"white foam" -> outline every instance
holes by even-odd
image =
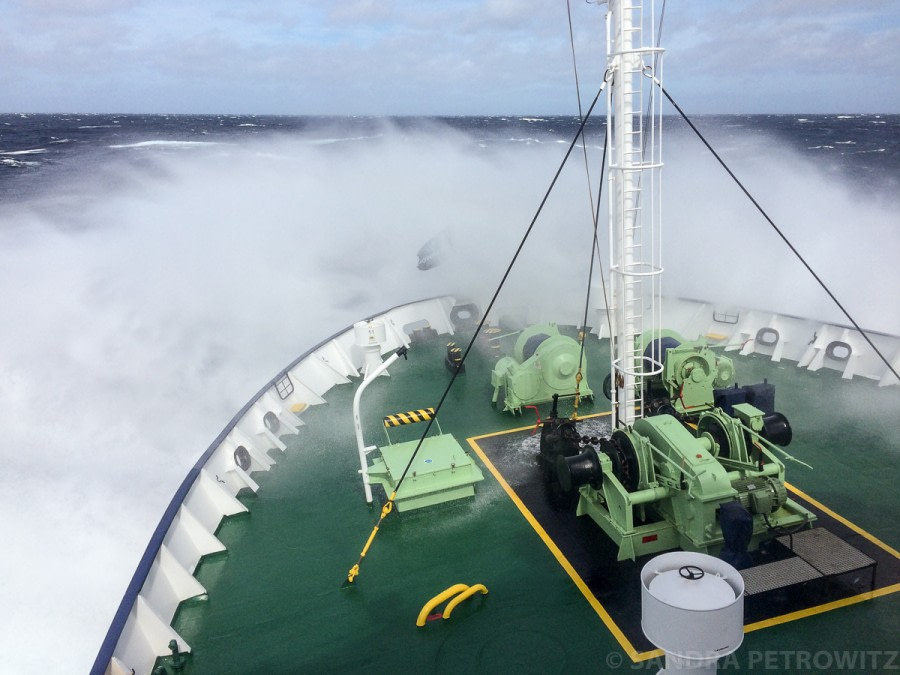
[[[299,353],[359,318],[403,302],[448,291],[485,306],[563,154],[557,143],[500,143],[483,152],[447,129],[431,133],[385,134],[361,143],[311,144],[309,137],[275,137],[226,147],[231,161],[221,162],[221,147],[178,155],[155,153],[147,158],[156,167],[112,167],[126,179],[111,186],[106,173],[84,166],[85,184],[73,201],[55,208],[50,195],[40,210],[4,206],[0,239],[0,292],[15,329],[0,331],[0,408],[3,412],[4,516],[0,520],[0,540],[13,543],[15,554],[0,556],[0,605],[10,608],[0,642],[10,672],[83,672],[89,668],[147,541],[173,492],[197,458],[245,401]],[[707,155],[669,136],[666,161],[665,292],[699,298],[719,292],[739,304],[816,315],[828,301]],[[784,151],[776,142],[734,146],[732,166],[864,325],[891,332],[900,318],[886,299],[900,294],[892,257],[900,247],[893,201],[855,194],[817,171],[815,162]],[[500,299],[501,303],[558,308],[571,324],[580,321],[587,264],[578,254],[590,248],[590,214],[583,173],[569,169],[564,174]],[[415,268],[421,244],[446,228],[467,245],[425,274]],[[683,195],[715,195],[715,199],[686,199]],[[868,282],[877,273],[877,294]]]
[[[12,159],[10,158],[0,158],[0,164],[11,167],[16,168],[31,167],[40,166],[40,162],[32,162]]]
[[[107,146],[112,149],[140,148],[149,147],[191,147],[215,145],[221,144],[219,142],[211,141],[188,141],[166,140],[152,140],[148,141],[144,141],[128,144],[118,144]]]
[[[37,148],[37,149],[33,149],[14,151],[0,151],[0,155],[11,156],[27,155],[47,153],[47,148]]]

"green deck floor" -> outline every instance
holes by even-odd
[[[306,411],[300,435],[283,437],[289,447],[271,471],[253,474],[260,492],[240,496],[251,512],[222,522],[218,535],[229,551],[203,560],[196,573],[209,597],[183,603],[173,625],[194,649],[185,673],[408,672],[489,672],[548,673],[657,671],[662,660],[634,664],[488,470],[473,499],[391,516],[385,521],[352,589],[341,585],[376,521],[380,507],[365,505],[349,409],[354,387],[343,386],[326,393],[329,403]],[[900,543],[900,498],[893,482],[900,456],[896,419],[900,410],[900,388],[880,389],[868,381],[844,382],[833,372],[812,373],[754,357],[736,357],[739,383],[753,383],[767,376],[776,386],[776,407],[791,419],[795,439],[789,450],[815,467],[813,471],[788,462],[788,481],[893,547]],[[746,634],[740,653],[722,665],[732,671],[763,670],[765,657],[783,673],[791,654],[829,652],[805,672],[841,672],[835,654],[894,650],[900,606],[894,594]],[[414,348],[362,397],[366,442],[382,442],[381,419],[384,414],[435,405],[450,375],[440,365],[445,347],[439,343]],[[465,445],[465,438],[534,422],[533,415],[515,418],[490,407],[490,361],[475,354],[440,414],[441,426]],[[454,583],[484,583],[490,594],[471,598],[457,608],[451,618],[416,627],[415,618],[427,599]],[[604,344],[591,340],[591,363],[605,363]],[[604,409],[605,399],[583,409],[585,413]],[[860,667],[842,672],[877,672]]]

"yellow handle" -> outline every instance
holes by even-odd
[[[447,605],[443,613],[443,619],[449,619],[452,612],[455,607],[468,598],[480,591],[484,595],[489,592],[483,584],[475,584],[451,600]]]
[[[417,618],[416,625],[420,627],[425,625],[427,617],[435,607],[449,598],[463,591],[467,590],[469,586],[465,584],[455,584],[432,598],[423,606]]]

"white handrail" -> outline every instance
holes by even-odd
[[[355,392],[353,402],[353,416],[361,468],[366,499],[368,503],[372,503],[373,499],[368,477],[368,466],[366,456],[366,451],[362,433],[360,414],[359,408],[361,395],[370,383],[374,380],[399,358],[406,355],[407,347],[402,347],[375,369],[368,373]]]

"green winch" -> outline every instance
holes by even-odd
[[[581,436],[575,426],[579,420],[557,417],[555,405],[541,432],[540,464],[549,499],[563,509],[577,504],[576,515],[588,515],[618,546],[618,560],[677,548],[715,554],[728,547],[731,523],[743,519],[743,541],[735,553],[744,554],[779,532],[811,525],[816,516],[787,496],[784,464],[775,454],[798,461],[776,446],[787,446],[793,433],[785,416],[774,411],[774,387],[767,383],[739,388],[733,384],[734,370],[731,360],[717,355],[703,342],[686,342],[671,331],[653,341],[644,339],[640,353],[661,363],[659,375],[645,383],[643,416],[602,438]]]
[[[561,334],[555,323],[532,325],[520,333],[516,341],[512,355],[501,358],[492,370],[491,381],[494,390],[492,401],[498,407],[502,391],[503,410],[519,414],[523,406],[552,401],[553,395],[565,395],[579,393],[582,398],[592,398],[593,394],[587,382],[580,344],[571,337]]]

